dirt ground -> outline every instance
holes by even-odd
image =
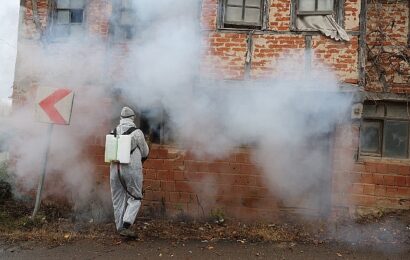
[[[314,245],[310,244],[300,244],[291,242],[271,243],[264,242],[252,243],[245,243],[229,241],[209,242],[194,241],[178,242],[167,240],[141,241],[127,241],[112,243],[101,243],[90,240],[82,240],[55,247],[39,246],[34,246],[29,243],[24,243],[19,246],[0,246],[0,259],[7,259],[115,259],[223,259],[334,259],[410,259],[410,248],[401,246],[387,250],[381,248],[356,246],[355,245],[329,244]]]
[[[30,207],[15,201],[6,201],[0,205],[0,259],[161,259],[165,258],[184,259],[253,259],[257,258],[270,259],[410,259],[410,212],[406,211],[352,219],[341,219],[337,221],[319,220],[304,221],[288,218],[272,223],[242,223],[229,218],[222,222],[210,219],[198,221],[181,218],[173,219],[139,216],[133,228],[139,236],[137,240],[125,240],[118,236],[112,220],[100,222],[88,217],[79,218],[51,205],[45,205],[37,218],[29,219]]]

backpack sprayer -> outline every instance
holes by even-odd
[[[117,134],[117,128],[110,134],[106,135],[105,152],[105,163],[115,163],[117,166],[117,172],[120,182],[127,194],[136,200],[141,200],[142,198],[134,196],[127,188],[124,180],[121,175],[120,168],[121,168],[120,164],[129,164],[131,159],[131,155],[137,147],[131,150],[131,134],[138,128],[132,127],[125,132],[121,135]]]

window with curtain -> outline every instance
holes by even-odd
[[[309,15],[320,14],[318,15],[332,14],[334,11],[334,0],[298,0],[297,13],[299,15]]]

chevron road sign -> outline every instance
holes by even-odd
[[[44,87],[40,87],[37,92],[36,105],[36,119],[41,122],[46,123],[52,124],[69,125],[70,123],[71,114],[74,97],[73,91],[64,88],[58,89]]]
[[[73,91],[64,88],[56,89],[55,88],[39,87],[37,91],[35,114],[37,120],[40,122],[48,123],[47,142],[45,148],[45,152],[42,173],[41,173],[37,190],[35,205],[32,216],[33,219],[39,210],[41,202],[41,198],[46,172],[51,139],[54,124],[69,125],[70,121],[74,97]]]

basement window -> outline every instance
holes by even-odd
[[[111,21],[112,22],[114,39],[119,41],[126,40],[130,40],[134,38],[135,33],[135,29],[136,19],[135,10],[133,5],[132,0],[114,0],[114,4],[113,17]]]
[[[391,158],[403,158],[408,159],[410,155],[409,154],[410,117],[408,103],[380,102],[377,103],[365,103],[363,109],[363,118],[360,131],[360,154],[366,156],[371,156]]]
[[[54,6],[53,19],[53,35],[56,37],[67,37],[79,33],[83,31],[84,12],[85,4],[85,0],[55,0]]]
[[[234,28],[257,29],[261,29],[264,14],[265,0],[220,0],[220,12],[221,10],[220,18],[222,21],[220,22],[223,28]]]

